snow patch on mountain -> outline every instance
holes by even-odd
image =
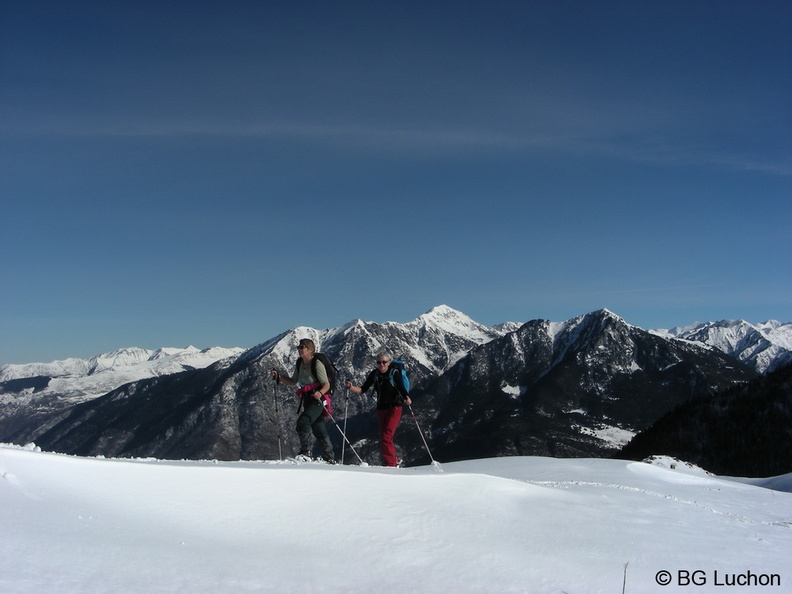
[[[582,433],[588,435],[595,437],[605,444],[609,444],[614,450],[620,449],[625,445],[636,435],[636,431],[632,431],[613,425],[599,425],[595,427],[586,427],[578,425],[573,426]]]
[[[505,382],[502,382],[500,388],[503,393],[508,395],[511,399],[518,399],[522,391],[521,387],[518,385],[511,385]]]

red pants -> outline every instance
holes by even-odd
[[[400,420],[402,413],[402,406],[398,406],[383,410],[376,410],[379,425],[381,440],[381,454],[384,466],[398,466],[398,459],[394,443],[394,435]]]

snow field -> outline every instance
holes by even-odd
[[[708,475],[696,470],[613,460],[530,458],[503,458],[442,464],[442,473],[430,467],[398,469],[277,462],[211,462],[87,459],[0,446],[0,591],[8,594],[51,592],[435,592],[620,592],[627,563],[627,592],[672,592],[681,588],[656,584],[656,572],[690,570],[780,574],[782,591],[792,591],[792,572],[786,568],[792,547],[792,494]],[[695,591],[724,591],[710,581]],[[789,489],[789,476],[776,479],[777,488]]]

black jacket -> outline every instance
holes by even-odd
[[[365,392],[373,386],[377,396],[377,410],[386,410],[395,406],[402,406],[407,393],[402,384],[400,374],[394,373],[396,387],[390,382],[389,375],[393,372],[389,368],[385,373],[381,373],[378,369],[373,369],[361,387],[361,393]]]

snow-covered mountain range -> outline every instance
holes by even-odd
[[[336,329],[293,328],[257,346],[200,368],[162,375],[151,373],[152,363],[141,352],[136,370],[146,376],[117,386],[102,395],[59,396],[50,391],[58,378],[50,378],[48,386],[25,385],[21,376],[0,385],[5,406],[0,414],[0,440],[18,443],[34,441],[54,450],[85,455],[146,456],[169,458],[270,459],[295,448],[293,395],[283,387],[274,385],[268,373],[273,367],[288,373],[293,369],[297,340],[310,337],[337,363],[342,375],[360,386],[379,352],[385,350],[406,362],[414,388],[415,408],[434,444],[445,460],[497,455],[603,456],[616,451],[640,431],[682,402],[757,377],[759,369],[771,368],[790,354],[784,346],[789,324],[767,323],[775,329],[768,340],[777,348],[756,350],[752,342],[707,344],[716,335],[686,330],[646,331],[630,325],[611,311],[602,310],[561,322],[541,320],[488,327],[447,306],[438,306],[408,323],[352,321]],[[367,461],[377,462],[377,442],[371,396],[339,392],[334,406],[350,438]],[[399,444],[405,462],[419,462],[425,454],[418,433],[402,431]],[[98,362],[83,365],[84,375],[71,377],[74,386],[114,366]],[[53,369],[29,366],[30,382],[42,381],[39,373]],[[123,357],[99,357],[103,360],[129,361]]]
[[[716,322],[698,323],[666,330],[653,330],[660,336],[671,337],[703,344],[716,348],[748,365],[761,373],[767,373],[792,362],[792,323],[783,323],[773,320],[758,324],[752,324],[742,320],[724,320]]]
[[[0,365],[0,385],[21,378],[49,378],[49,391],[63,395],[81,395],[88,398],[101,395],[123,384],[147,378],[207,367],[219,360],[238,356],[247,351],[248,355],[258,353],[275,344],[274,351],[286,361],[291,355],[291,339],[307,337],[322,345],[345,336],[353,341],[359,333],[355,328],[369,328],[374,324],[357,319],[339,328],[320,330],[308,327],[296,327],[251,349],[216,347],[200,350],[194,347],[149,349],[129,347],[87,358],[71,358],[59,361]],[[381,350],[408,351],[429,371],[438,374],[464,356],[472,345],[478,345],[517,330],[523,322],[506,322],[490,327],[479,324],[466,315],[445,305],[440,305],[408,323],[385,322],[381,325],[384,337],[373,337],[368,343],[371,352]],[[721,320],[666,329],[652,329],[648,331],[666,338],[675,338],[713,347],[739,360],[762,374],[792,362],[792,322],[783,323],[773,320],[755,324],[740,320]],[[550,322],[550,332],[556,334],[575,322],[578,318],[560,322]],[[424,355],[427,349],[440,354],[428,358]],[[393,336],[401,338],[394,347]]]
[[[263,343],[245,353],[242,358],[249,360],[266,355],[273,359],[276,367],[291,372],[295,358],[294,346],[302,338],[310,338],[323,351],[329,354],[347,376],[357,379],[364,377],[373,366],[377,353],[385,351],[407,363],[413,376],[419,380],[441,374],[469,352],[472,348],[500,337],[518,328],[522,324],[509,322],[489,327],[474,321],[468,315],[442,304],[407,323],[386,322],[382,323],[368,322],[356,319],[338,328],[319,330],[303,326],[294,328]]]
[[[133,347],[120,349],[88,358],[73,358],[45,363],[10,364],[0,367],[0,427],[7,431],[14,427],[28,425],[50,414],[101,396],[123,385],[154,377],[165,376],[206,367],[224,359],[235,358],[246,351],[242,348],[214,347],[200,350],[192,346],[184,348],[163,348],[152,350]]]
[[[178,373],[185,370],[203,368],[219,360],[237,356],[247,349],[216,347],[200,350],[192,346],[184,348],[161,348],[154,350],[144,349],[135,347],[123,348],[89,358],[72,358],[44,363],[9,364],[0,366],[0,383],[5,383],[13,380],[38,377],[60,380],[54,390],[80,391],[88,395],[100,395],[120,385],[149,377]]]

